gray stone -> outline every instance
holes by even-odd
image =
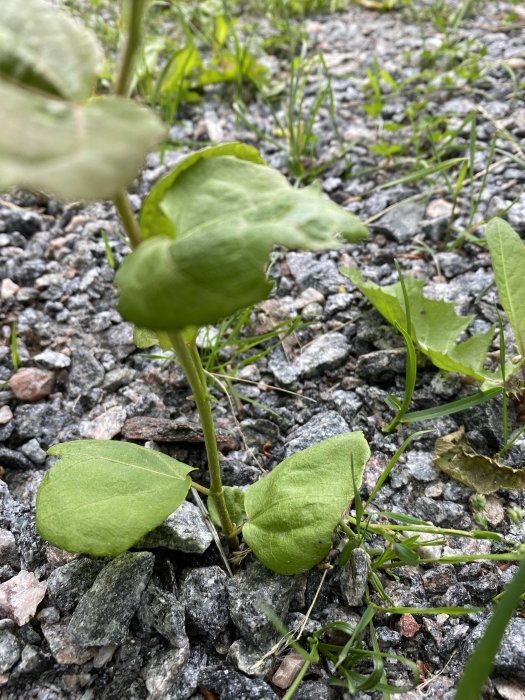
[[[278,617],[282,619],[286,616],[291,602],[298,588],[305,583],[302,577],[282,576],[270,571],[256,560],[252,560],[234,579],[228,582],[229,602],[229,608],[232,621],[244,639],[255,645],[263,646],[271,639],[276,636],[275,628],[261,610],[261,603],[269,606]]]
[[[439,474],[433,466],[433,455],[429,452],[423,452],[415,451],[408,453],[406,465],[408,470],[413,478],[422,482],[428,482],[436,480],[439,476]]]
[[[20,448],[24,455],[30,459],[34,464],[41,465],[45,463],[47,456],[46,452],[42,449],[38,441],[34,438],[29,441],[23,445]]]
[[[0,466],[6,467],[12,469],[29,470],[33,469],[33,465],[31,461],[26,458],[21,452],[4,447],[0,447]]]
[[[341,568],[340,575],[340,587],[342,596],[347,605],[352,607],[360,605],[363,599],[367,587],[370,559],[367,553],[361,548],[352,549],[348,562]]]
[[[295,700],[336,700],[338,696],[336,689],[328,685],[328,683],[322,680],[320,681],[308,680],[301,683],[297,691],[293,696]],[[363,700],[366,697],[363,694]]]
[[[80,396],[87,393],[93,388],[102,385],[104,378],[104,370],[102,366],[94,356],[92,352],[80,346],[75,346],[73,353],[71,369],[69,376],[69,395],[73,398]]]
[[[142,593],[146,586],[152,573],[154,564],[154,554],[147,552],[128,552],[111,561],[101,572],[90,590],[83,596],[72,617],[69,628],[76,640],[84,646],[100,646],[122,643],[127,635],[129,624],[139,605]]]
[[[399,645],[401,641],[401,634],[399,631],[391,629],[388,627],[376,627],[376,633],[378,644],[381,650],[387,650],[392,647],[395,647]]]
[[[334,332],[317,337],[313,342],[308,345],[296,360],[294,364],[297,368],[299,377],[306,378],[319,374],[327,370],[332,369],[340,365],[347,357],[350,351],[350,346],[345,336],[340,333]]]
[[[251,645],[243,639],[239,639],[234,642],[229,649],[226,659],[230,663],[238,670],[244,674],[251,677],[264,678],[270,671],[273,665],[273,655],[262,660],[267,650],[262,650]]]
[[[346,292],[344,293],[339,293],[329,296],[325,303],[324,310],[327,315],[330,316],[338,312],[346,310],[354,301],[354,296],[351,294]]]
[[[7,630],[0,630],[0,673],[4,673],[13,667],[20,657],[22,646],[16,636]]]
[[[390,236],[400,243],[410,243],[415,236],[420,232],[420,225],[425,213],[425,203],[422,201],[408,201],[396,207],[387,213],[374,224],[374,229]]]
[[[222,569],[217,566],[211,566],[188,570],[185,574],[181,587],[181,600],[185,606],[188,631],[192,634],[213,641],[225,630],[229,622],[228,603],[228,593],[227,588],[228,578]]]
[[[164,700],[169,697],[171,698],[173,689],[177,686],[181,673],[189,657],[189,646],[187,643],[184,647],[166,650],[154,655],[146,669],[145,676],[145,682],[148,693],[148,700]]]
[[[213,538],[199,509],[188,501],[184,501],[179,508],[166,519],[162,525],[146,535],[136,547],[143,548],[163,548],[190,553],[203,553],[209,547]]]
[[[185,612],[184,605],[173,593],[163,590],[150,581],[142,596],[138,613],[138,618],[144,627],[154,629],[169,641],[173,647],[184,647],[188,642],[185,627]]]
[[[443,252],[435,254],[435,258],[442,272],[447,279],[450,279],[466,272],[471,266],[468,259],[464,256],[454,252]]]
[[[456,583],[456,576],[454,567],[450,564],[443,565],[438,565],[427,571],[422,574],[422,581],[426,592],[432,594],[438,594],[446,592],[449,587]]]
[[[380,350],[360,355],[357,361],[355,372],[360,377],[378,383],[389,383],[395,375],[402,375],[405,371],[406,351],[401,348],[397,349],[385,350]]]
[[[33,357],[34,360],[48,369],[63,369],[68,368],[71,364],[71,358],[67,355],[47,349]]]
[[[501,676],[516,680],[525,681],[525,618],[514,617],[509,623],[494,662],[493,676]],[[478,625],[472,632],[471,636],[467,639],[462,649],[461,655],[465,660],[471,656],[475,645],[483,635],[486,629],[488,620]]]
[[[259,679],[250,679],[233,670],[232,668],[221,665],[211,666],[204,668],[199,675],[198,682],[199,688],[216,693],[221,700],[277,700],[278,696],[273,691],[269,685],[264,681]]]
[[[11,673],[11,679],[28,674],[33,674],[39,671],[45,663],[45,658],[42,652],[39,648],[31,644],[26,644],[23,649],[18,663]]]
[[[350,431],[348,425],[344,419],[335,411],[325,411],[317,414],[306,423],[295,430],[288,436],[286,444],[286,457],[290,456],[295,453],[305,449],[327,438]]]
[[[104,565],[102,561],[84,558],[74,560],[55,569],[51,574],[48,580],[48,594],[50,599],[56,606],[61,611],[65,613],[73,611],[82,597],[92,586]]]
[[[208,656],[206,650],[194,642],[191,647],[189,658],[180,675],[176,686],[171,691],[170,700],[187,700],[194,697],[194,694],[197,689],[199,674],[206,666],[208,662]]]
[[[336,264],[331,260],[325,258],[317,259],[313,253],[305,252],[289,252],[286,257],[286,261],[295,280],[298,286],[302,290],[311,287],[319,291],[325,296],[329,294],[337,293],[341,285],[345,285],[346,279],[339,272]]]
[[[358,397],[356,393],[352,391],[345,391],[341,389],[336,389],[331,394],[331,399],[333,403],[346,422],[351,425],[357,414],[363,404],[362,400]]]
[[[2,528],[0,531],[0,564],[3,565],[7,564],[16,568],[19,568],[19,559],[16,545],[15,538],[11,531]]]

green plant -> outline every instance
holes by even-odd
[[[345,268],[341,270],[367,297],[384,318],[402,333],[408,349],[406,392],[403,407],[395,397],[389,397],[389,405],[399,412],[396,418],[386,429],[391,429],[400,422],[412,422],[429,419],[467,409],[499,395],[503,395],[504,443],[498,456],[507,450],[524,430],[519,428],[511,438],[508,434],[507,419],[507,396],[511,397],[516,406],[518,418],[522,415],[525,401],[525,324],[525,312],[520,291],[525,270],[525,245],[516,232],[501,219],[495,218],[487,225],[487,241],[500,300],[514,334],[518,352],[512,359],[506,359],[502,327],[500,321],[500,368],[496,373],[485,369],[486,356],[495,331],[494,327],[483,333],[478,333],[459,343],[456,338],[468,327],[474,316],[457,316],[451,303],[428,299],[422,294],[423,282],[412,278],[401,279],[398,283],[383,287],[364,280],[358,271],[352,268]],[[444,406],[406,414],[415,382],[415,367],[411,342],[440,369],[465,375],[482,383],[481,392]]]
[[[60,458],[46,474],[37,493],[37,525],[41,535],[63,549],[100,556],[119,554],[137,542],[179,506],[192,486],[208,497],[208,505],[232,549],[241,533],[259,559],[278,573],[292,574],[309,568],[324,558],[331,546],[331,534],[359,485],[370,450],[362,433],[348,433],[326,440],[287,459],[243,494],[240,490],[223,488],[209,393],[195,341],[198,329],[266,298],[272,287],[264,272],[272,245],[318,250],[338,245],[337,230],[349,241],[361,240],[367,232],[358,219],[324,198],[318,188],[293,189],[283,176],[267,167],[254,149],[235,143],[205,149],[189,156],[154,186],[143,204],[138,222],[134,217],[123,187],[132,179],[146,152],[163,138],[164,129],[154,114],[128,100],[147,1],[135,0],[129,3],[128,24],[114,97],[93,96],[101,53],[92,35],[40,0],[8,1],[3,8],[0,59],[0,109],[4,126],[0,136],[3,165],[0,186],[22,185],[61,196],[88,199],[113,197],[132,249],[117,272],[116,281],[120,292],[119,311],[145,335],[156,336],[160,344],[171,345],[186,375],[202,422],[210,477],[210,488],[193,483],[190,476],[191,467],[167,456],[130,444],[108,441],[77,441],[53,446],[49,453]]]

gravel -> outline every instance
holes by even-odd
[[[291,578],[267,570],[249,554],[228,573],[199,508],[188,500],[130,552],[109,560],[64,553],[41,540],[35,528],[35,492],[51,460],[45,452],[55,443],[77,439],[127,439],[161,451],[195,467],[192,478],[207,486],[202,438],[188,388],[178,367],[134,349],[131,326],[116,313],[116,294],[101,232],[105,230],[117,268],[128,251],[111,203],[69,204],[21,191],[3,195],[0,208],[0,695],[7,700],[30,698],[199,700],[213,693],[222,700],[278,698],[271,681],[283,657],[266,656],[279,635],[259,607],[263,600],[288,626],[305,620],[305,635],[338,620],[356,626],[363,612],[368,558],[356,549],[343,567],[336,566],[340,543],[335,539],[328,569]],[[231,403],[213,388],[225,484],[247,486],[286,457],[331,436],[362,429],[372,448],[362,490],[368,494],[409,429],[387,436],[380,430],[393,414],[384,402],[388,395],[403,397],[405,365],[404,342],[339,271],[340,266],[356,266],[367,279],[383,285],[397,281],[394,257],[406,275],[426,280],[430,297],[454,302],[459,312],[475,314],[477,331],[496,323],[490,266],[486,250],[468,243],[453,252],[436,251],[450,226],[467,225],[472,197],[464,187],[454,207],[450,193],[424,180],[376,189],[397,176],[397,161],[369,149],[383,140],[398,143],[414,134],[406,115],[409,91],[387,91],[380,113],[385,129],[361,107],[366,97],[366,69],[373,69],[373,59],[398,80],[411,79],[447,37],[426,21],[424,43],[418,22],[401,12],[377,13],[354,4],[343,13],[311,16],[304,24],[312,47],[322,51],[330,74],[339,130],[347,148],[351,170],[338,158],[320,177],[325,193],[370,223],[371,237],[362,244],[325,252],[277,252],[270,274],[275,282],[274,296],[252,315],[253,329],[302,315],[303,325],[255,363],[240,368],[234,388],[249,400]],[[486,627],[491,602],[516,570],[491,561],[451,564],[437,562],[417,567],[399,567],[395,578],[379,575],[392,604],[413,607],[487,605],[484,613],[468,617],[377,614],[376,635],[381,650],[406,656],[429,670],[427,696],[451,699],[462,669]],[[517,76],[523,69],[522,31],[504,20],[514,5],[504,1],[483,4],[483,12],[464,19],[456,37],[470,41],[468,56],[480,56],[482,69],[471,94],[450,66],[441,67],[459,86],[427,95],[426,118],[448,115],[453,126],[475,111],[477,128],[476,173],[485,170],[496,119],[518,145],[525,134],[525,107],[501,62],[510,61]],[[474,528],[469,490],[433,468],[434,439],[463,425],[475,450],[494,455],[502,441],[501,403],[494,401],[431,423],[436,432],[413,441],[375,498],[376,509],[408,514],[445,528]],[[226,90],[209,89],[199,103],[184,106],[170,136],[185,143],[206,139],[240,140],[258,146],[269,163],[288,173],[285,155],[236,123]],[[525,232],[524,171],[513,161],[490,168],[474,219],[476,225],[510,206],[506,217],[522,236]],[[521,697],[525,691],[525,621],[517,615],[510,623],[485,696],[489,698]],[[473,388],[427,364],[420,366],[411,410],[423,409],[465,397]],[[519,543],[524,529],[508,520],[509,507],[525,507],[523,493],[505,492],[488,498],[484,515],[492,529]],[[190,150],[186,146],[150,156],[132,188],[131,204],[136,212],[152,184]],[[421,556],[495,553],[499,544],[447,536],[440,543],[418,548]],[[330,667],[319,662],[300,686],[296,700],[335,700],[346,696],[328,684]],[[339,147],[328,109],[320,108],[315,131],[318,143],[316,166],[335,158]],[[250,117],[260,130],[280,139],[268,105],[256,94],[249,105]],[[267,55],[274,82],[287,81],[286,61]],[[524,437],[504,457],[511,467],[523,467]],[[386,667],[390,681],[402,685],[409,681],[400,665]],[[457,135],[457,156],[467,151],[470,129]],[[16,322],[19,365],[11,351],[12,322]],[[315,99],[318,86],[313,77],[305,86],[307,100]],[[103,2],[99,16],[109,26],[113,16]],[[259,35],[269,36],[268,23],[259,17]],[[497,139],[498,148],[510,150],[509,141]],[[220,362],[235,364],[227,349]],[[368,692],[358,692],[357,700],[371,700]],[[448,173],[454,183],[460,166]],[[403,697],[421,698],[417,690]]]

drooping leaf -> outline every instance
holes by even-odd
[[[152,112],[127,100],[119,98],[94,98],[85,104],[71,103],[48,98],[0,81],[0,162],[0,191],[12,186],[21,186],[46,192],[67,199],[91,199],[110,198],[133,179],[147,152],[153,148],[163,136],[164,128]]]
[[[406,287],[411,314],[412,338],[422,353],[428,356],[438,368],[464,374],[480,381],[498,381],[498,375],[485,370],[483,365],[494,333],[493,327],[484,333],[476,333],[465,341],[458,343],[457,338],[470,324],[474,316],[461,316],[456,314],[453,303],[429,299],[423,295],[424,282],[407,276],[404,281]],[[406,318],[401,283],[397,283],[382,287],[363,279],[360,273],[353,268],[341,268],[341,272],[348,277],[369,300],[388,322],[393,325],[397,322],[401,327],[406,328]]]
[[[501,490],[525,490],[525,469],[514,469],[501,463],[497,460],[476,453],[470,445],[464,435],[464,427],[446,436],[439,438],[436,443],[434,459],[434,465],[458,481],[481,494],[488,494]]]
[[[200,160],[225,156],[232,156],[240,160],[244,160],[258,164],[265,165],[264,161],[255,149],[240,143],[235,142],[204,148],[183,159],[169,174],[156,183],[144,201],[140,213],[140,224],[142,233],[145,238],[156,236],[167,236],[175,238],[176,234],[174,224],[163,210],[162,203],[167,194],[174,186],[177,180],[183,173],[197,164]]]
[[[150,207],[159,208],[163,211],[158,230],[166,231],[166,219],[170,221],[172,238],[156,236],[144,242],[126,258],[117,275],[117,283],[121,292],[119,308],[123,316],[140,326],[166,330],[182,329],[188,325],[206,325],[264,299],[272,288],[264,271],[272,245],[279,244],[291,248],[317,250],[337,246],[335,232],[339,231],[349,240],[358,240],[366,236],[366,229],[357,218],[323,197],[317,188],[295,189],[277,172],[265,166],[230,156],[209,157],[203,153],[184,170],[181,164],[178,176],[171,185],[163,180],[162,187],[145,206],[142,224],[148,235],[157,230],[154,217],[149,218]]]
[[[525,357],[525,303],[524,296],[525,272],[525,243],[509,224],[499,218],[493,218],[487,226],[486,237],[501,304],[508,318],[515,337],[519,353]]]
[[[245,507],[244,506],[245,494],[239,487],[223,487],[224,496],[230,517],[234,525],[238,527],[242,524],[246,517]],[[209,497],[207,503],[209,513],[212,520],[217,527],[221,528],[221,522],[219,512],[217,506],[213,497]]]
[[[89,97],[94,89],[96,77],[102,62],[102,52],[93,34],[66,14],[54,8],[43,0],[2,0],[0,20],[0,76],[46,93],[72,100],[83,100]]]
[[[81,552],[96,556],[115,556],[129,549],[147,533],[162,523],[184,500],[191,484],[188,474],[192,468],[163,454],[125,442],[85,440],[55,445],[49,451],[50,455],[60,457],[59,461],[46,473],[37,493],[37,528],[42,537],[56,546],[71,552]]]
[[[360,485],[365,465],[370,454],[368,445],[361,431],[334,436],[286,459],[269,474],[248,488],[245,497],[245,507],[248,521],[243,528],[243,537],[255,554],[265,566],[281,574],[295,574],[309,569],[323,559],[331,548],[332,534],[344,511],[352,501],[354,494],[353,475],[357,489]]]

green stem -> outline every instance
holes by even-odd
[[[139,225],[130,205],[129,199],[125,190],[121,190],[114,198],[113,201],[121,219],[124,228],[128,236],[131,248],[135,248],[142,242],[143,238]]]
[[[193,481],[191,483],[191,488],[192,488],[206,496],[210,496],[210,490],[207,488]]]
[[[129,0],[129,14],[126,41],[120,63],[119,72],[115,87],[115,94],[124,97],[128,97],[130,91],[136,57],[137,52],[141,44],[143,31],[143,16],[149,0]]]
[[[196,350],[190,348],[180,332],[170,332],[169,336],[179,362],[188,380],[199,414],[202,426],[207,454],[210,479],[210,486],[209,495],[213,497],[220,517],[222,529],[228,544],[232,548],[236,548],[238,544],[237,539],[234,533],[235,529],[230,517],[224,496],[216,437],[210,402],[210,398],[206,385],[200,359],[195,357]]]

